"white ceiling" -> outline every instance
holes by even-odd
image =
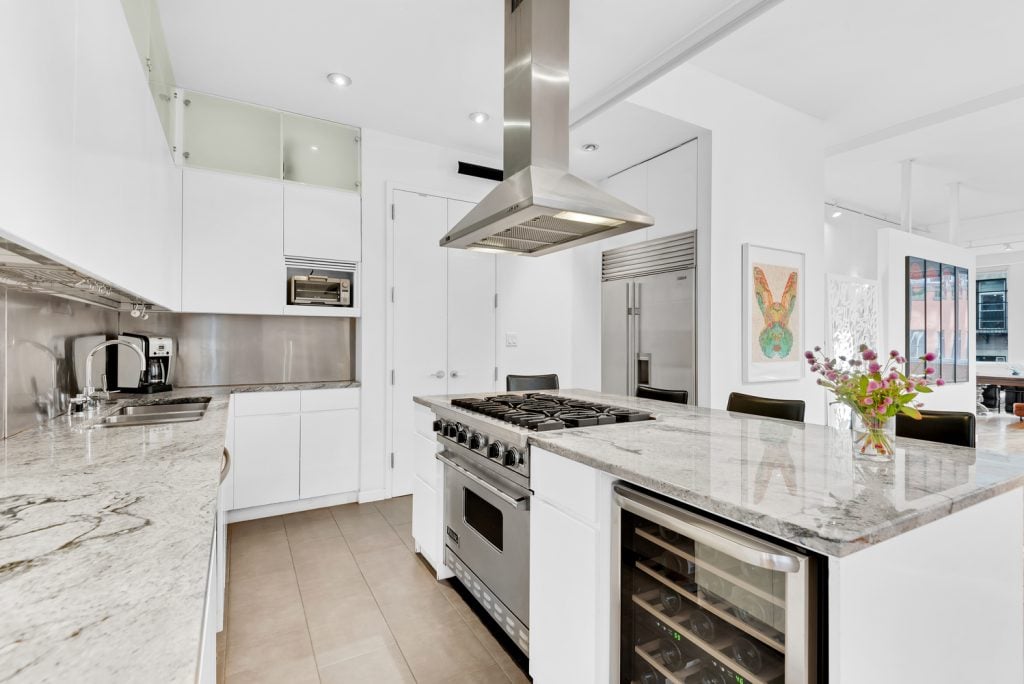
[[[430,142],[497,157],[501,152],[503,72],[503,0],[362,1],[346,0],[158,0],[178,86],[360,126],[370,127]],[[571,101],[575,104],[599,95],[609,84],[631,72],[731,4],[735,0],[690,0],[681,3],[658,0],[573,0],[570,45]],[[331,70],[345,73],[354,80],[351,87],[339,90],[324,79]],[[469,112],[486,111],[492,118],[481,126],[468,121]],[[610,146],[594,139],[607,154]]]
[[[1018,0],[787,0],[693,59],[694,64],[822,120],[826,142],[825,199],[897,220],[900,212],[900,161],[914,158],[912,202],[915,225],[934,226],[933,233],[945,235],[949,212],[949,183],[960,182],[961,242],[971,239],[972,219],[1024,210],[1024,63],[1024,4]]]

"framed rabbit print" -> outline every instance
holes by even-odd
[[[795,380],[801,378],[806,364],[804,360],[804,255],[801,253],[748,244],[743,244],[743,382],[765,382]]]

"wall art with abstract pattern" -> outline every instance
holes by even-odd
[[[801,253],[749,244],[743,244],[743,338],[744,382],[765,382],[795,380],[803,376],[805,364],[803,357],[804,347],[804,255]]]

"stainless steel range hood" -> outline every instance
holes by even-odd
[[[569,0],[505,0],[504,164],[504,181],[488,194],[471,212],[442,238],[440,246],[539,256],[652,225],[653,219],[640,210],[618,200],[591,183],[568,173],[569,131]]]

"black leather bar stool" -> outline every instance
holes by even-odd
[[[805,402],[801,400],[789,400],[761,397],[734,392],[729,395],[727,410],[735,412],[767,417],[803,422],[805,411]]]
[[[675,390],[659,388],[643,385],[637,386],[636,395],[639,398],[651,399],[681,404],[688,404],[688,391],[684,390]]]
[[[545,390],[555,390],[559,389],[559,383],[557,374],[532,375],[513,375],[511,374],[506,376],[506,390],[515,392]]]
[[[918,420],[902,414],[896,416],[895,430],[897,436],[975,448],[975,416],[968,412],[920,410],[922,418]]]

